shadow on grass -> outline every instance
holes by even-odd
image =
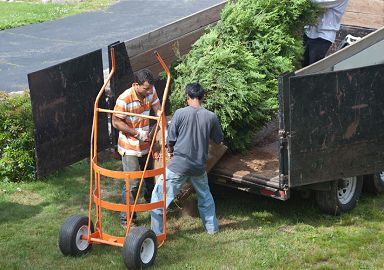
[[[374,205],[375,198],[363,194],[356,208],[349,213],[345,213],[340,216],[333,216],[323,213],[318,207],[313,197],[306,199],[301,198],[297,193],[293,193],[291,198],[286,201],[281,201],[270,198],[221,187],[214,187],[212,192],[216,201],[217,214],[219,219],[228,219],[230,222],[223,224],[222,229],[228,228],[245,229],[253,228],[256,226],[287,225],[304,224],[316,227],[322,226],[329,227],[339,224],[342,219],[344,221],[353,220],[357,218],[361,221],[383,221],[381,216],[376,214],[377,206]],[[375,197],[380,201],[380,197]]]
[[[43,207],[47,204],[31,205],[27,205],[11,202],[0,202],[0,224],[5,223],[16,223],[22,220],[28,219],[40,213],[43,209]]]
[[[299,224],[309,225],[315,227],[323,226],[327,228],[336,224],[340,225],[340,220],[343,220],[343,224],[353,224],[357,217],[360,221],[379,222],[383,221],[382,215],[377,214],[377,209],[384,208],[382,197],[378,197],[376,210],[372,206],[375,199],[372,197],[363,196],[356,209],[349,213],[346,213],[341,216],[332,216],[324,214],[319,210],[313,198],[307,199],[303,199],[295,193],[292,193],[292,197],[285,202],[232,189],[217,186],[213,186],[212,191],[216,202],[217,214],[221,224],[221,230],[230,229],[247,229],[265,226],[287,226]],[[48,184],[55,186],[55,190],[65,191],[65,194],[59,193],[55,197],[55,203],[61,203],[67,207],[69,197],[72,205],[83,204],[86,208],[89,197],[89,165],[86,161],[82,161],[70,166],[63,170],[54,174],[45,181]],[[112,169],[118,169],[121,165],[121,161],[114,161],[104,167],[114,167]],[[204,231],[202,225],[201,228],[191,229],[191,232],[200,233]],[[118,194],[120,190],[116,188],[115,190]],[[169,217],[174,216],[170,213]]]

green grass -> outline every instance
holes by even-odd
[[[0,30],[17,27],[19,26],[43,22],[81,13],[88,11],[100,9],[108,7],[112,3],[116,0],[88,0],[80,2],[74,1],[68,1],[64,4],[56,4],[50,3],[44,4],[37,0],[31,1],[3,2],[0,2]]]
[[[159,250],[153,269],[384,269],[384,194],[377,197],[364,194],[357,208],[350,213],[337,217],[322,214],[312,200],[303,200],[295,196],[286,202],[215,187],[214,193],[221,230],[218,234],[212,236],[205,233],[199,218],[179,217],[174,214],[169,217],[167,241]],[[63,170],[43,180],[30,183],[0,183],[0,269],[124,269],[120,248],[96,244],[87,255],[77,258],[63,256],[58,248],[58,232],[65,218],[73,214],[87,214],[88,198],[88,180],[89,168],[86,162],[82,161]],[[108,232],[122,235],[123,231],[118,224],[118,213],[105,212],[104,225]],[[119,200],[119,185],[110,180],[104,187],[109,197]],[[138,216],[142,224],[149,226],[149,214],[142,214]]]

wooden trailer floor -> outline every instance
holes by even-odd
[[[264,128],[262,130],[255,134],[253,145],[247,152],[236,154],[226,153],[220,161],[216,165],[213,170],[213,173],[217,173],[235,177],[251,179],[255,177],[258,178],[263,178],[269,181],[279,181],[278,139],[278,125],[277,120],[270,123]]]

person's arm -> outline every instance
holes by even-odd
[[[139,132],[135,130],[135,129],[128,126],[126,122],[122,119],[113,114],[112,117],[112,123],[113,127],[117,129],[127,135],[135,137],[139,136]]]
[[[220,123],[216,115],[214,115],[213,119],[213,123],[210,135],[210,139],[217,144],[221,143],[223,141],[224,137],[221,127]]]
[[[146,131],[142,131],[140,132],[131,127],[127,124],[125,120],[127,117],[127,115],[115,113],[113,114],[112,115],[112,126],[127,135],[132,136],[136,138],[144,141],[148,139],[148,132]],[[125,104],[123,100],[119,99],[118,99],[115,106],[114,111],[126,112],[125,111]]]
[[[331,8],[339,6],[339,5],[348,0],[311,0],[311,2],[316,4],[322,7],[327,8]]]
[[[171,156],[172,156],[174,149],[174,145],[176,144],[178,136],[178,111],[176,111],[172,118],[171,123],[168,128],[167,141],[166,141],[168,152]]]
[[[153,85],[153,94],[151,104],[151,106],[156,115],[156,116],[160,116],[161,104],[156,91],[155,87]]]

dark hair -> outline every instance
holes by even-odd
[[[154,85],[154,79],[153,75],[151,71],[147,69],[143,69],[141,70],[140,70],[134,74],[134,82],[140,84],[138,85],[143,85],[146,80],[149,84]]]
[[[205,91],[199,83],[189,83],[191,84],[187,84],[185,89],[186,93],[190,98],[194,99],[196,98],[200,100],[204,97]]]

